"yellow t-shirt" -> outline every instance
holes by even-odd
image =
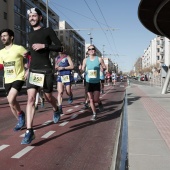
[[[8,48],[8,50],[4,48],[1,50],[0,51],[0,64],[3,64],[4,66],[4,70],[5,84],[15,82],[13,81],[20,80],[24,80],[24,75],[25,73],[23,61],[23,54],[27,52],[27,50],[23,47],[18,45],[14,45],[14,43],[9,50]]]

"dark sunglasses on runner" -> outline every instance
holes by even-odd
[[[95,50],[95,48],[91,48],[91,50],[89,47],[88,51],[93,50]]]

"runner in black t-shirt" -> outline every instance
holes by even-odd
[[[29,45],[31,56],[31,61],[29,71],[27,90],[28,98],[26,110],[27,114],[27,130],[21,144],[29,144],[35,138],[33,128],[33,119],[35,112],[35,101],[37,90],[41,87],[43,88],[44,94],[47,101],[52,105],[54,113],[53,118],[54,123],[57,123],[60,119],[60,114],[57,107],[56,100],[52,95],[53,85],[53,71],[51,63],[49,56],[49,53],[51,50],[59,52],[63,50],[62,49],[61,43],[57,37],[54,31],[50,28],[45,28],[41,26],[42,16],[42,14],[40,10],[36,8],[32,8],[27,11],[27,12],[29,19],[30,25],[32,26],[33,30],[28,36],[29,40]],[[53,43],[54,45],[51,44]]]

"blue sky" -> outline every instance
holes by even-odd
[[[150,42],[156,35],[152,33],[144,27],[141,23],[138,18],[138,12],[139,0],[49,0],[49,5],[59,16],[61,20],[65,20],[75,29],[80,29],[79,34],[85,39],[86,43],[90,43],[90,35],[88,35],[90,32],[93,39],[93,44],[102,52],[104,47],[105,54],[114,62],[118,63],[118,64],[122,71],[129,71],[133,69],[133,66],[137,58],[143,55],[143,51],[149,46]],[[107,30],[107,27],[114,28],[114,30]],[[89,30],[80,30],[82,29],[89,29]],[[90,30],[92,28],[94,29]]]

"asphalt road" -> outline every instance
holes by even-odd
[[[30,145],[20,145],[21,141],[26,130],[24,129],[18,132],[13,131],[16,121],[9,108],[7,101],[2,92],[0,92],[0,170],[18,170],[22,169],[27,170],[105,170],[110,169],[113,162],[113,156],[116,145],[116,137],[119,127],[120,119],[125,91],[126,82],[118,82],[116,87],[111,86],[105,86],[105,93],[100,96],[104,106],[104,111],[100,113],[97,109],[98,115],[96,122],[89,121],[92,114],[90,109],[86,110],[82,109],[84,100],[84,88],[82,84],[78,84],[76,87],[73,85],[74,100],[72,104],[67,104],[67,97],[64,93],[63,108],[64,114],[58,124],[53,124],[52,119],[53,113],[50,105],[45,101],[45,108],[39,108],[36,112],[34,123],[34,127],[36,138]],[[18,97],[22,108],[25,112],[27,97],[25,90]],[[56,96],[58,92],[54,92],[54,96]]]

